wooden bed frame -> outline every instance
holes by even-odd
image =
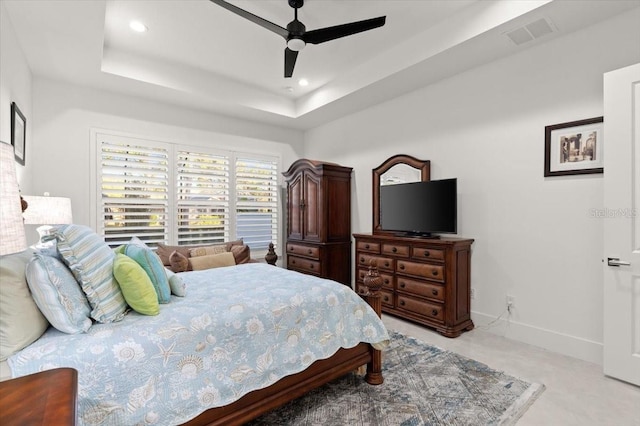
[[[366,382],[373,385],[378,385],[383,382],[381,352],[373,348],[370,344],[361,343],[353,348],[347,349],[340,349],[330,358],[316,361],[305,370],[299,373],[285,377],[269,387],[250,392],[238,400],[228,405],[207,410],[195,418],[184,424],[190,426],[213,425],[241,425],[267,412],[299,397],[312,390],[317,388],[362,366],[367,364]],[[376,266],[372,263],[364,283],[368,284],[369,292],[365,297],[379,317],[381,316],[381,296],[379,291],[382,285],[382,281],[378,275]]]

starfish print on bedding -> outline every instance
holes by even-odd
[[[157,354],[152,356],[152,358],[158,358],[162,357],[163,359],[163,367],[166,367],[170,356],[179,356],[183,354],[180,352],[174,352],[174,347],[175,349],[176,342],[174,341],[168,348],[164,348],[159,342],[157,345],[161,352]]]

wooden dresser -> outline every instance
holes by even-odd
[[[283,173],[287,183],[287,224],[286,263],[288,269],[331,279],[350,286],[351,282],[351,229],[350,222],[351,176],[352,168],[346,167],[331,163],[326,163],[304,159],[300,159],[293,163],[289,169]]]
[[[399,237],[391,235],[354,234],[356,245],[356,290],[361,294],[364,290],[363,281],[371,259],[375,259],[380,275],[383,279],[382,298],[382,312],[387,313],[431,327],[447,337],[458,337],[463,331],[473,329],[474,325],[470,317],[470,247],[474,240],[454,238],[431,239],[407,237]]]

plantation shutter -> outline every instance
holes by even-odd
[[[235,178],[236,232],[238,238],[243,238],[244,242],[250,246],[252,250],[266,250],[270,242],[277,243],[278,213],[278,164],[276,159],[261,159],[239,154],[236,158],[235,165]]]
[[[153,246],[168,239],[168,226],[169,154],[166,146],[139,141],[115,138],[108,138],[100,141],[99,165],[100,206],[98,211],[99,221],[102,225],[105,241],[112,247],[128,242],[135,235],[149,245]]]
[[[230,232],[230,214],[229,203],[230,179],[229,160],[227,156],[197,152],[193,150],[179,149],[177,153],[176,184],[176,205],[177,241],[178,245],[204,244],[228,241]]]

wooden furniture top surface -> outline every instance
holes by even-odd
[[[335,163],[324,162],[306,159],[299,159],[292,164],[287,171],[282,173],[285,178],[288,178],[296,174],[300,169],[313,170],[318,173],[327,172],[349,173],[349,176],[353,169],[350,167],[343,166]]]
[[[0,416],[2,425],[76,425],[77,377],[77,370],[69,368],[60,368],[45,371],[5,381],[0,382]]]
[[[473,243],[474,239],[455,237],[448,237],[442,236],[439,238],[432,238],[405,236],[401,236],[390,234],[352,234],[356,238],[369,238],[381,241],[390,242],[403,242],[413,244],[423,244],[449,246],[459,244],[465,245]]]

